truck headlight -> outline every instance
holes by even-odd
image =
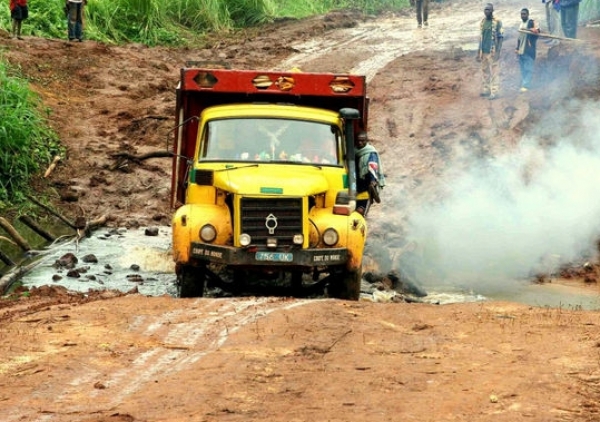
[[[244,247],[250,245],[251,241],[251,239],[250,235],[244,233],[240,235],[239,240],[240,245]]]
[[[339,236],[336,230],[332,228],[329,228],[324,231],[322,238],[324,244],[328,246],[333,246],[338,242],[339,238]]]
[[[207,243],[214,241],[217,235],[217,234],[216,230],[214,226],[210,224],[206,224],[201,228],[199,233],[201,240]]]

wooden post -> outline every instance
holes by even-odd
[[[43,208],[49,212],[54,215],[70,227],[76,230],[77,229],[75,225],[63,216],[57,212],[53,210],[36,199],[30,196],[26,197],[37,205]]]
[[[4,217],[0,217],[0,225],[11,237],[24,251],[28,251],[32,249],[31,248],[27,241],[20,235],[17,231]]]
[[[40,262],[35,261],[24,266],[19,265],[14,267],[0,278],[0,295],[3,295],[10,289],[11,285],[32,269]]]
[[[48,241],[52,242],[56,239],[55,237],[40,226],[28,216],[20,216],[19,219],[22,222],[42,237]]]
[[[6,264],[4,265],[10,266],[14,266],[15,264],[10,257],[0,250],[0,260]]]

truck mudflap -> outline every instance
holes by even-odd
[[[344,248],[312,249],[298,249],[285,252],[277,251],[256,251],[252,249],[237,248],[231,247],[192,242],[191,247],[191,257],[195,259],[208,262],[228,265],[279,266],[325,266],[346,264],[348,260],[348,250]]]

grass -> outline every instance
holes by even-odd
[[[16,69],[11,69],[0,60],[0,211],[6,206],[7,202],[16,203],[23,202],[29,190],[29,179],[52,160],[53,156],[60,153],[62,149],[56,134],[50,130],[44,116],[48,115],[48,111],[43,109],[40,99],[30,91],[27,81],[10,73],[16,73]]]

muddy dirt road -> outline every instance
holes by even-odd
[[[335,421],[501,421],[593,421],[598,417],[598,313],[524,307],[507,303],[446,305],[378,304],[329,300],[295,300],[260,298],[231,300],[151,298],[135,295],[85,302],[62,295],[64,303],[20,311],[13,309],[10,318],[3,314],[2,336],[0,369],[1,413],[3,421],[214,421],[218,420]]]
[[[53,202],[67,215],[110,216],[109,224],[134,231],[139,227],[169,224],[170,162],[159,158],[138,163],[115,158],[124,152],[137,155],[163,148],[170,139],[178,68],[187,60],[228,60],[235,68],[300,68],[307,71],[350,71],[368,74],[371,100],[370,134],[384,161],[388,182],[382,204],[372,209],[368,262],[386,271],[408,263],[428,290],[443,284],[445,289],[509,291],[539,273],[546,284],[579,289],[597,297],[598,167],[597,122],[599,31],[594,27],[580,29],[581,43],[563,43],[554,51],[540,41],[535,86],[526,96],[518,93],[518,65],[513,53],[521,3],[506,0],[495,7],[506,26],[501,97],[493,102],[480,97],[475,50],[482,3],[469,1],[434,3],[428,30],[417,30],[413,13],[373,18],[342,12],[300,22],[283,22],[265,29],[211,39],[199,49],[151,49],[137,45],[121,47],[30,38],[23,41],[0,39],[6,59],[20,66],[51,111],[53,124],[68,148],[68,155],[50,178],[37,182],[51,188]],[[355,302],[279,298],[185,299],[105,292],[73,293],[56,286],[33,289],[28,297],[0,302],[0,421],[213,421],[220,420],[343,421],[591,421],[598,420],[600,312],[558,306],[549,308],[497,301],[445,305]],[[564,261],[585,262],[586,272],[564,270]],[[401,253],[411,241],[416,245],[408,262]],[[530,5],[533,19],[542,16],[541,3]]]

